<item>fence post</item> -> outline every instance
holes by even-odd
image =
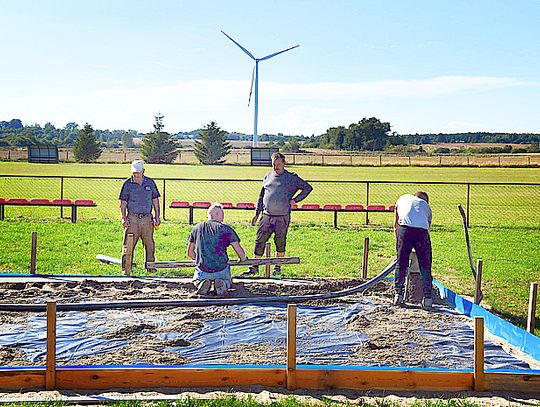
[[[296,330],[297,304],[288,304],[287,311],[287,362],[286,379],[287,389],[292,390],[296,389]]]
[[[46,371],[45,384],[47,390],[53,390],[56,386],[56,301],[49,301],[46,305],[46,324],[47,328],[46,343]]]
[[[484,325],[484,321],[483,317],[476,316],[474,319],[474,390],[480,392],[484,391]]]
[[[528,311],[527,330],[530,333],[534,335],[536,318],[535,314],[536,312],[536,306],[537,296],[538,282],[532,282],[530,288],[529,307]]]
[[[382,166],[382,155],[379,155],[379,166]]]
[[[11,150],[8,149],[8,161],[11,161],[11,157],[9,156],[11,156],[10,152],[11,154]]]
[[[166,181],[167,180],[163,179],[163,194],[162,199],[163,197],[162,204],[162,219],[165,220],[166,220]]]
[[[37,232],[32,232],[31,245],[31,253],[30,270],[30,274],[35,274],[36,272],[37,249]]]
[[[370,183],[368,182],[366,182],[366,209],[365,224],[368,225],[369,223],[369,213],[367,209],[367,208],[369,205],[369,187]]]
[[[367,278],[368,270],[368,265],[369,245],[369,237],[364,237],[363,253],[362,274],[362,278]]]
[[[267,257],[268,259],[271,255],[271,243],[269,242],[267,242],[265,248],[266,259]],[[270,278],[270,270],[271,266],[270,264],[266,264],[265,267],[265,278]]]
[[[466,206],[467,224],[470,228],[471,223],[470,220],[470,183],[467,183],[467,193]]]

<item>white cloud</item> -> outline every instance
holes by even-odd
[[[253,106],[247,108],[250,80],[198,80],[194,81],[181,81],[165,86],[130,88],[112,88],[83,93],[69,93],[23,97],[0,96],[0,110],[4,118],[18,118],[29,123],[45,124],[48,120],[59,127],[72,120],[80,124],[87,122],[100,129],[133,128],[143,131],[150,131],[154,114],[161,111],[165,116],[166,129],[172,132],[198,128],[215,119],[226,130],[251,133],[253,126]],[[422,102],[428,99],[439,99],[466,92],[481,92],[512,87],[530,85],[513,78],[501,77],[480,77],[447,76],[417,80],[391,80],[349,83],[337,82],[294,84],[274,82],[260,82],[259,133],[270,132],[282,132],[290,134],[317,134],[334,125],[349,123],[371,114],[392,121],[392,117],[385,117],[385,112],[380,110],[370,111],[377,105],[383,107],[397,100]],[[455,117],[456,122],[468,122],[470,118]],[[445,125],[450,128],[459,126],[440,123],[439,128]]]

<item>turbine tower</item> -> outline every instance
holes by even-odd
[[[298,47],[300,45],[296,45],[281,51],[259,58],[254,57],[250,52],[222,30],[220,31],[242,50],[255,62],[252,75],[248,105],[249,106],[251,99],[252,92],[254,86],[255,92],[254,117],[253,147],[257,147],[258,142],[257,137],[258,111],[258,65],[260,61],[263,61]]]

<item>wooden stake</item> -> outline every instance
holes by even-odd
[[[369,237],[365,237],[364,240],[363,249],[363,253],[362,274],[362,278],[367,278],[368,270],[368,265],[369,245]]]
[[[56,388],[56,301],[49,301],[46,305],[47,331],[46,348],[46,373],[45,382],[47,390],[52,390]]]
[[[484,391],[484,381],[485,377],[484,368],[484,321],[483,317],[476,316],[474,320],[474,390],[480,392]]]
[[[126,242],[126,247],[127,249],[125,255],[125,275],[130,275],[132,266],[133,256],[134,246],[133,248],[134,242],[134,236],[131,232],[127,235]]]
[[[31,249],[30,273],[31,274],[35,274],[36,272],[36,267],[37,247],[37,232],[32,232]]]
[[[287,311],[287,370],[286,375],[287,389],[292,390],[296,389],[296,328],[297,304],[288,304]]]
[[[536,318],[535,314],[536,310],[537,297],[538,283],[536,282],[532,282],[530,288],[529,307],[528,311],[527,330],[530,333],[534,335]]]
[[[267,242],[265,248],[266,259],[271,257],[271,243],[269,242]],[[270,270],[271,266],[270,264],[266,264],[265,267],[265,278],[270,278]]]
[[[483,296],[481,288],[482,278],[482,272],[483,262],[482,258],[477,260],[476,275],[476,284],[474,300],[475,304],[479,304],[482,300]]]

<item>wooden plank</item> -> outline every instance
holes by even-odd
[[[287,311],[287,370],[286,381],[287,389],[292,390],[296,389],[296,336],[297,314],[297,304],[288,304]]]
[[[532,282],[530,288],[529,306],[528,310],[527,329],[528,333],[534,334],[536,322],[536,306],[537,300],[538,282]]]
[[[507,391],[529,393],[535,393],[540,394],[540,374],[514,373],[485,373],[485,391]]]
[[[56,301],[49,301],[46,305],[47,328],[46,351],[46,372],[45,381],[47,390],[53,390],[56,386]]]
[[[297,257],[285,257],[281,258],[275,257],[270,257],[268,258],[251,258],[244,261],[229,261],[229,266],[242,266],[274,264],[299,264],[301,260]],[[195,267],[196,263],[193,261],[162,261],[160,262],[147,262],[147,268],[176,268]]]
[[[363,252],[362,273],[362,278],[367,278],[368,270],[368,266],[369,246],[369,237],[364,237]]]
[[[31,243],[31,258],[30,265],[29,270],[30,268],[30,274],[35,274],[36,272],[37,251],[37,232],[32,232]]]
[[[265,246],[265,250],[266,258],[270,258],[271,256],[271,243],[269,242],[267,242]],[[269,263],[268,262],[265,266],[265,278],[270,278],[270,274],[271,264]]]
[[[484,367],[484,321],[483,317],[476,316],[474,320],[474,391],[484,391],[484,380],[485,376]]]
[[[18,391],[30,389],[43,388],[45,387],[45,369],[38,369],[27,369],[22,370],[4,369],[0,369],[0,389],[5,390],[11,390]]]
[[[468,372],[423,371],[407,370],[334,370],[330,369],[326,370],[299,369],[296,372],[296,382],[297,388],[310,389],[349,389],[360,390],[377,389],[381,390],[432,391],[462,391],[473,390],[473,374]]]
[[[134,242],[134,234],[130,233],[128,233],[126,239],[126,243],[125,264],[124,272],[127,276],[131,275],[132,264],[133,260]]]
[[[285,369],[263,368],[259,369],[253,368],[240,368],[236,369],[226,368],[221,369],[205,368],[123,368],[103,369],[58,367],[57,372],[57,389],[93,389],[134,388],[183,387],[218,387],[259,385],[271,387],[285,387],[286,374]]]
[[[480,304],[481,301],[483,297],[483,294],[481,289],[482,279],[483,259],[478,259],[477,261],[476,276],[476,280],[474,300],[475,304]]]

